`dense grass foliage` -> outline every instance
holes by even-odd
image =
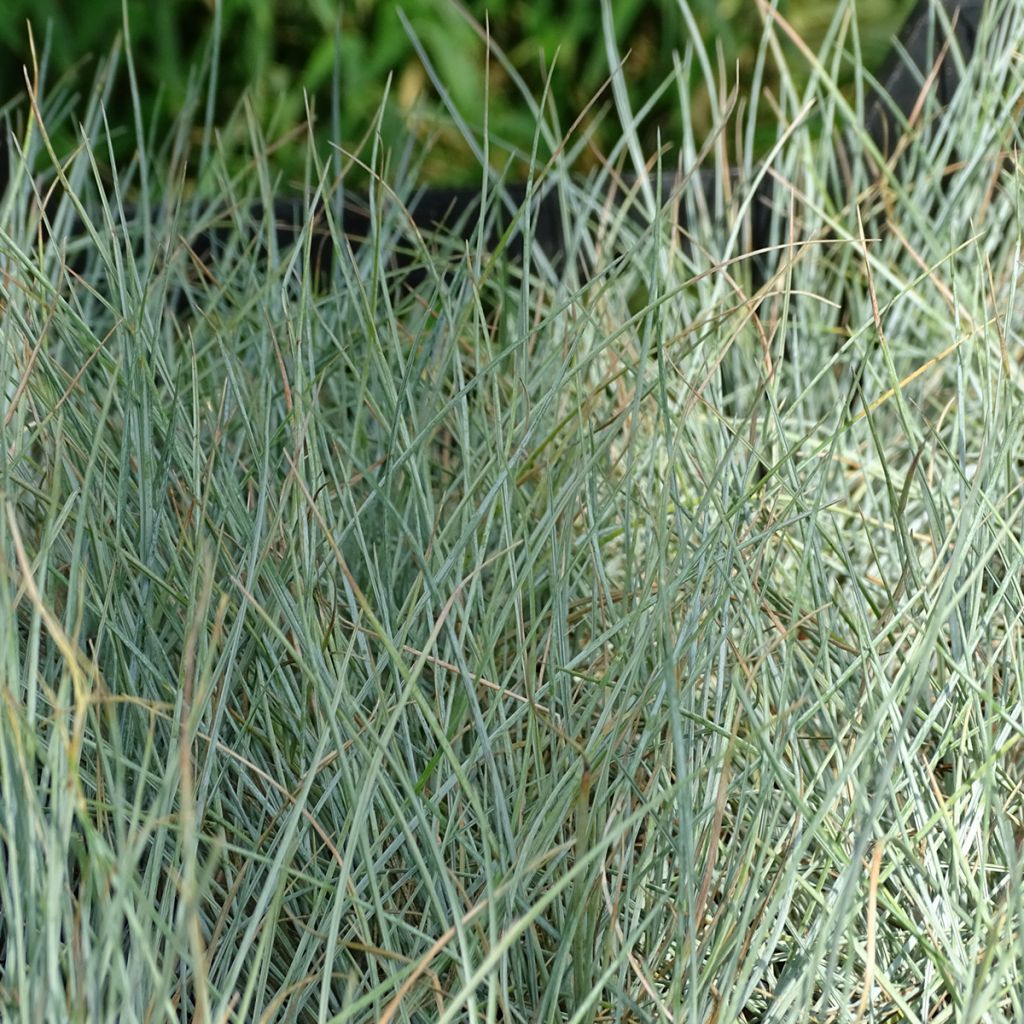
[[[143,118],[159,140],[187,108],[196,69],[216,51],[217,71],[214,112],[222,125],[245,96],[265,134],[278,141],[271,163],[288,175],[301,176],[305,144],[291,133],[313,107],[321,146],[332,140],[353,151],[375,124],[382,97],[388,97],[379,126],[386,148],[399,150],[411,131],[418,145],[429,147],[427,178],[442,182],[474,180],[479,174],[425,72],[415,45],[421,45],[465,118],[526,153],[536,125],[508,69],[487,58],[484,25],[508,53],[512,71],[539,97],[554,66],[555,83],[549,97],[551,115],[566,129],[604,85],[609,71],[598,4],[587,1],[470,0],[464,7],[446,0],[338,3],[333,0],[168,0],[158,3],[127,0],[124,20],[120,2],[67,4],[57,0],[7,0],[0,26],[0,100],[18,95],[25,89],[24,67],[32,65],[27,26],[32,25],[40,54],[45,50],[49,81],[63,80],[69,92],[87,93],[97,61],[104,59],[118,35],[128,32],[136,65]],[[619,0],[613,5],[616,35],[633,95],[649,97],[672,71],[694,24],[710,43],[711,57],[726,69],[726,89],[751,81],[763,23],[757,5],[727,0]],[[864,66],[875,69],[911,4],[906,0],[860,0],[856,9]],[[780,11],[813,46],[822,39],[834,13],[834,3],[819,0],[781,0]],[[679,136],[680,108],[671,92],[659,101],[641,136],[649,151],[657,145],[657,128],[664,139]],[[696,98],[689,115],[702,135],[715,120],[698,68],[690,68],[681,76]],[[132,94],[120,89],[106,100],[111,124],[123,127],[132,123]],[[588,119],[601,151],[615,140],[615,119]],[[119,157],[127,159],[135,145],[131,133],[114,133],[113,143]],[[229,124],[224,146],[249,147],[244,126],[232,135]],[[760,142],[770,145],[773,117],[767,108]],[[837,68],[841,83],[852,82],[853,63]],[[796,64],[796,75],[806,79],[806,69]],[[778,85],[769,67],[767,85]]]
[[[251,164],[241,171],[186,123],[177,137],[224,202],[181,193],[182,179],[141,148],[132,163],[108,169],[106,127],[98,106],[76,110],[86,144],[34,184],[58,195],[43,233],[32,181],[20,175],[0,211],[0,1015],[8,1021],[587,1022],[1011,1021],[1024,1019],[1020,794],[1024,690],[1022,495],[1021,191],[1018,164],[1022,18],[986,38],[947,119],[911,136],[899,175],[857,169],[851,201],[828,193],[834,136],[809,129],[808,104],[857,150],[856,115],[823,72],[800,94],[782,63],[772,170],[787,186],[791,214],[771,273],[755,295],[738,219],[750,182],[707,209],[687,186],[691,239],[606,211],[607,176],[579,183],[557,164],[547,169],[580,216],[576,242],[600,269],[588,280],[554,272],[538,252],[520,269],[470,243],[460,260],[422,239],[417,290],[402,287],[386,256],[404,215],[381,184],[373,243],[353,251],[342,238],[332,286],[313,289],[306,244],[277,252],[269,224],[253,229],[239,210],[272,187],[266,149],[253,123]],[[230,227],[220,258],[202,264],[185,243],[193,228],[218,218]],[[27,144],[37,165],[67,109],[43,96]],[[609,168],[640,152],[640,117],[623,102]],[[130,226],[122,196],[159,189],[164,204]],[[686,164],[724,160],[690,131],[677,140]],[[311,145],[309,190],[334,179]]]

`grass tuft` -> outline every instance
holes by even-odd
[[[653,159],[639,145],[644,114],[612,80],[620,143],[589,182],[569,177],[575,143],[539,117],[532,175],[575,212],[565,272],[543,257],[524,213],[525,268],[471,240],[467,255],[413,232],[413,263],[399,272],[388,255],[407,227],[377,151],[362,155],[378,179],[370,243],[354,250],[333,220],[334,281],[318,289],[311,234],[281,250],[270,219],[253,228],[247,211],[278,193],[268,150],[251,117],[252,162],[239,173],[212,140],[207,161],[186,175],[189,123],[161,150],[140,137],[132,165],[112,166],[100,83],[79,118],[81,146],[60,159],[47,140],[72,107],[63,93],[36,93],[0,222],[0,467],[0,1016],[9,1021],[740,1021],[1009,1021],[1022,1019],[1021,873],[1024,689],[1021,325],[1019,321],[1021,20],[992,23],[945,118],[912,130],[897,174],[858,177],[852,200],[830,192],[841,137],[855,166],[868,146],[856,109],[831,85],[851,24],[844,5],[808,86],[798,91],[768,17],[757,62],[779,61],[778,140],[768,167],[788,208],[767,273],[754,270],[740,218],[759,173],[743,149],[760,117],[718,82],[713,144],[687,136]],[[713,204],[690,181],[672,199],[687,209],[688,239],[604,202],[616,175],[657,161],[717,169]],[[331,159],[309,150],[309,204],[335,190]],[[667,85],[685,99],[692,68],[715,66],[694,42]],[[187,244],[199,227],[220,225],[215,257]],[[458,127],[494,166],[500,144]],[[649,210],[671,197],[637,191],[631,201]],[[505,198],[491,179],[482,224]]]

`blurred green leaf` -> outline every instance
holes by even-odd
[[[319,115],[318,133],[327,142],[336,59],[341,69],[340,111],[344,145],[355,145],[374,121],[389,75],[404,87],[390,96],[397,116],[386,118],[387,146],[399,144],[413,106],[429,116],[441,110],[399,19],[397,2],[340,4],[333,0],[221,0],[223,28],[219,59],[217,117],[223,123],[246,94],[262,126],[272,135],[294,129],[305,115],[307,93]],[[489,29],[536,97],[542,94],[547,73],[554,64],[553,102],[560,124],[569,126],[607,79],[606,59],[594,6],[589,0],[525,2],[521,0],[466,0],[465,13]],[[488,84],[484,46],[456,2],[408,0],[401,7],[464,117],[481,128],[486,95],[492,129],[512,144],[528,151],[536,126],[517,93],[493,60]],[[55,0],[9,0],[0,27],[0,82],[5,96],[13,98],[24,92],[23,67],[30,63],[27,24],[31,23],[39,46],[48,41],[50,82],[78,64],[74,81],[85,84],[122,29],[122,6],[116,1],[70,5]],[[170,0],[157,4],[127,0],[127,10],[144,114],[159,137],[183,108],[191,69],[201,63],[211,43],[214,0]],[[672,70],[673,57],[686,47],[686,29],[676,0],[619,0],[613,10],[627,80],[635,96],[649,96]],[[752,62],[762,28],[757,8],[731,0],[692,0],[690,6],[713,53],[719,52],[727,74],[738,63],[742,72]],[[859,5],[865,61],[878,63],[909,4],[864,0]],[[835,7],[820,0],[788,0],[781,11],[813,45],[824,34]],[[473,179],[478,172],[467,151],[441,137],[437,160],[448,180]],[[679,105],[668,95],[655,108],[645,141],[652,149],[657,131],[666,139],[678,135]],[[110,124],[130,124],[128,89],[116,89],[108,114]],[[296,146],[285,146],[274,155],[286,173],[300,173],[302,159]],[[702,118],[703,105],[696,103],[693,116]],[[599,128],[596,143],[610,142]]]

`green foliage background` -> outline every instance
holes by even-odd
[[[600,4],[587,0],[467,0],[464,8],[452,0],[350,0],[222,0],[217,119],[223,125],[245,95],[270,140],[284,135],[304,121],[307,93],[312,101],[321,140],[332,138],[339,128],[345,147],[353,149],[371,128],[390,75],[391,89],[382,128],[383,141],[391,147],[411,133],[432,144],[425,176],[453,182],[477,174],[471,155],[442,115],[442,106],[400,17],[402,11],[463,115],[476,127],[483,126],[485,107],[492,134],[528,151],[535,130],[534,119],[497,61],[486,62],[486,49],[472,22],[488,22],[492,38],[504,49],[534,95],[540,96],[553,63],[552,106],[564,131],[606,80],[608,64],[601,28]],[[216,15],[214,0],[126,0],[68,4],[60,0],[7,0],[0,26],[0,86],[13,104],[24,91],[24,68],[30,61],[27,24],[31,23],[39,51],[48,52],[48,83],[61,79],[80,92],[87,89],[96,66],[123,31],[125,11],[147,120],[158,133],[180,112],[188,93],[189,79],[209,51]],[[635,96],[650,96],[672,68],[673,56],[684,49],[689,34],[678,0],[612,0],[620,51],[629,56],[624,70]],[[690,8],[730,84],[750,71],[763,23],[757,5],[746,0],[691,0]],[[876,67],[910,5],[909,0],[860,0],[858,18],[865,63]],[[821,39],[836,7],[821,0],[780,0],[780,11],[812,45]],[[652,149],[658,128],[669,139],[679,115],[678,98],[669,91],[649,121]],[[108,116],[113,126],[131,124],[130,91],[120,80]],[[300,147],[283,146],[277,153],[285,168],[297,172]],[[339,105],[332,116],[332,99],[336,65],[340,71]],[[598,147],[615,128],[610,118],[594,136]],[[694,74],[695,117],[702,117],[701,87]]]

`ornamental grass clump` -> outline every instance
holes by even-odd
[[[698,40],[690,40],[667,87],[688,104],[691,71],[701,67],[717,120],[712,142],[686,135],[655,155],[638,147],[644,106],[631,104],[616,72],[609,91],[622,142],[586,182],[568,174],[586,137],[556,132],[537,101],[537,147],[519,158],[575,212],[563,262],[546,257],[523,214],[521,264],[479,230],[462,246],[408,227],[413,174],[371,147],[357,154],[308,152],[306,203],[324,210],[334,257],[328,280],[313,268],[313,231],[279,246],[269,145],[246,108],[221,136],[201,119],[155,147],[138,124],[135,161],[111,167],[102,95],[133,73],[113,62],[83,105],[40,84],[13,115],[21,147],[0,212],[0,466],[0,1016],[9,1021],[742,1021],[1010,1021],[1023,1019],[1021,738],[1024,727],[1021,460],[1024,400],[1019,300],[1021,18],[988,19],[948,110],[924,103],[895,162],[881,170],[863,125],[866,71],[852,100],[831,84],[857,46],[856,24],[843,4],[819,57],[783,49],[784,23],[768,11],[757,65],[778,64],[782,90],[737,102]],[[667,171],[712,168],[721,187],[710,206],[684,173],[674,194],[605,202],[616,176],[648,163]],[[344,236],[336,171],[356,159],[375,174],[369,241]],[[781,200],[769,252],[750,257],[741,214],[766,173]],[[777,141],[759,170],[751,148],[758,105],[768,102],[778,121]],[[497,141],[454,118],[488,168],[504,160]],[[82,126],[74,154],[52,152],[53,129],[72,115]],[[659,200],[688,205],[687,234],[677,232]],[[501,177],[490,178],[480,223],[502,200]],[[810,61],[814,72],[799,92],[786,61]]]

